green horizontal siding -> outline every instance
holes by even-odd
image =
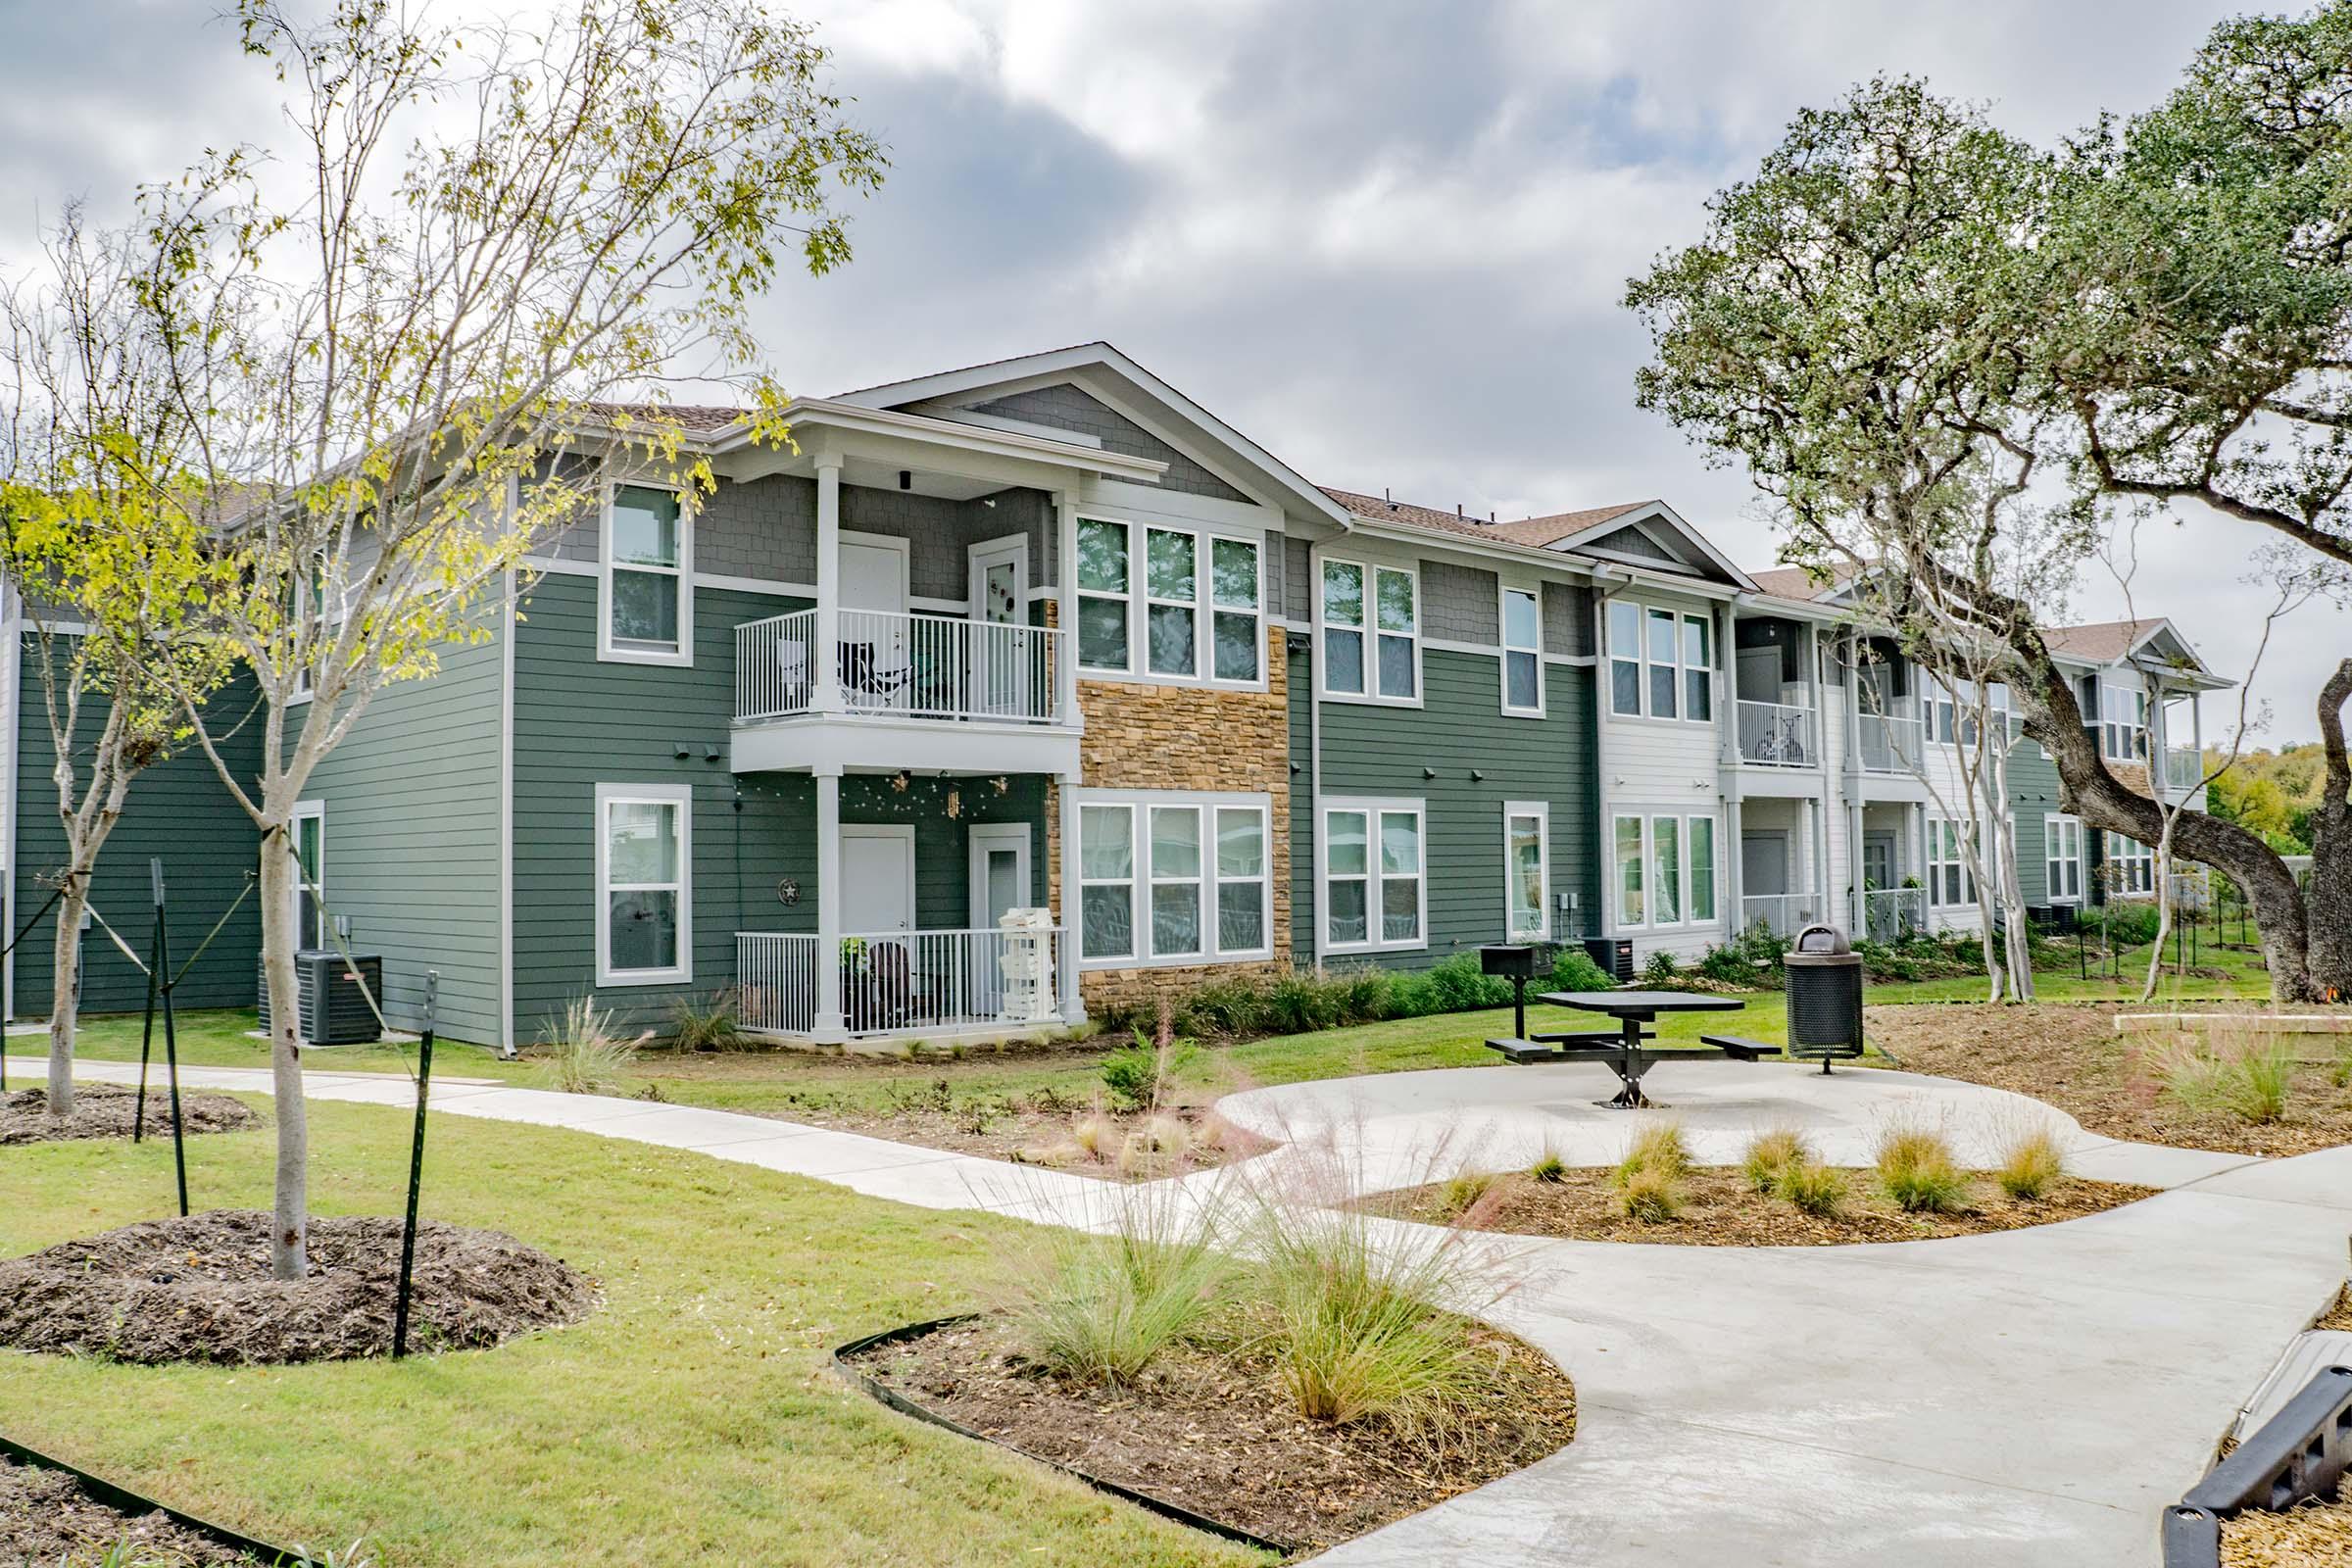
[[[2036,743],[2021,739],[2013,748],[2007,764],[2010,805],[2015,823],[2020,889],[2026,906],[2038,907],[2048,903],[2044,814],[2063,811],[2059,800],[2059,782],[2055,765]]]
[[[172,946],[183,963],[232,905],[236,912],[184,978],[176,995],[181,1006],[250,1006],[255,997],[259,927],[258,898],[236,902],[258,864],[255,830],[194,739],[135,776],[119,822],[102,850],[92,880],[94,907],[145,958],[153,929],[150,858],[162,857],[167,874]],[[47,903],[67,858],[54,773],[55,750],[40,680],[38,640],[27,635],[21,650],[16,831],[10,866],[20,929]],[[82,1011],[96,1013],[134,1011],[144,1006],[146,979],[95,925],[83,937]],[[13,955],[14,1016],[46,1017],[52,998],[54,915],[44,917]],[[103,729],[107,699],[86,695],[76,728],[76,792],[87,787],[88,749]],[[259,727],[248,723],[219,742],[231,767],[251,776]],[[217,695],[208,711],[233,722],[255,700],[251,683],[239,681]]]
[[[1546,714],[1539,720],[1500,713],[1500,662],[1495,658],[1429,649],[1424,656],[1424,707],[1328,703],[1321,706],[1323,796],[1419,797],[1426,801],[1425,845],[1429,939],[1426,952],[1377,954],[1382,966],[1416,967],[1503,938],[1505,918],[1503,813],[1506,802],[1541,802],[1548,805],[1550,891],[1576,893],[1582,920],[1591,921],[1597,899],[1592,678],[1589,667],[1545,664]],[[1302,955],[1319,946],[1310,897],[1295,935]],[[1305,843],[1303,885],[1312,893],[1312,839]],[[1570,941],[1581,934],[1554,914],[1554,937]]]

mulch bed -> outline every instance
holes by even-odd
[[[1875,1186],[1869,1170],[1851,1170],[1845,1207],[1835,1216],[1810,1216],[1780,1199],[1758,1193],[1737,1168],[1701,1167],[1682,1179],[1686,1202],[1678,1217],[1664,1221],[1637,1219],[1622,1213],[1610,1167],[1571,1167],[1554,1183],[1517,1172],[1500,1176],[1465,1209],[1444,1183],[1377,1195],[1362,1204],[1373,1211],[1436,1224],[1456,1224],[1475,1230],[1598,1241],[1696,1246],[1793,1247],[1911,1241],[2009,1230],[2080,1217],[2151,1196],[2155,1189],[2063,1177],[2036,1201],[2010,1200],[1986,1178],[1976,1180],[1969,1209],[1949,1214],[1906,1213]]]
[[[2222,1562],[2225,1568],[2339,1568],[2352,1561],[2352,1500],[2308,1503],[2279,1513],[2250,1511],[2222,1523]]]
[[[401,1229],[399,1220],[375,1217],[313,1218],[309,1234],[310,1277],[294,1283],[272,1279],[268,1258],[271,1217],[261,1211],[218,1210],[136,1224],[0,1262],[0,1345],[23,1350],[100,1355],[125,1362],[286,1363],[374,1356],[390,1351]],[[411,1348],[430,1350],[488,1348],[515,1335],[578,1321],[598,1304],[595,1283],[565,1264],[502,1233],[426,1221],[417,1230],[411,1313]]]
[[[1574,1386],[1547,1357],[1516,1339],[1480,1326],[1473,1333],[1496,1357],[1495,1393],[1444,1435],[1407,1436],[1377,1420],[1338,1426],[1299,1417],[1268,1360],[1180,1348],[1161,1353],[1132,1389],[1086,1385],[1045,1371],[1021,1353],[1016,1324],[989,1316],[879,1348],[852,1364],[915,1402],[1032,1456],[1062,1463],[1299,1550],[1322,1548],[1402,1517],[1534,1462],[1563,1446],[1575,1434]]]
[[[1261,1153],[1276,1145],[1231,1125],[1201,1106],[1175,1106],[1153,1114],[1087,1108],[1060,1096],[1025,1097],[959,1094],[944,1078],[904,1092],[881,1107],[822,1094],[793,1097],[786,1109],[768,1113],[776,1118],[983,1157],[1038,1165],[1110,1181],[1141,1181],[1219,1166]],[[1181,1135],[1165,1127],[1147,1128],[1155,1116],[1181,1124]]]
[[[2164,1095],[2135,1059],[2132,1041],[2115,1033],[2116,1012],[2271,1011],[2266,1002],[2231,1001],[2180,1004],[2013,1005],[1977,1004],[1872,1006],[1866,1014],[1872,1043],[1885,1046],[1905,1069],[2014,1091],[2056,1105],[2091,1132],[2118,1139],[2264,1156],[2285,1156],[2352,1142],[2352,1086],[2335,1086],[2328,1066],[2315,1062],[2300,1069],[2282,1121],[2258,1125],[2225,1113],[2195,1114]],[[2317,1058],[2334,1042],[2307,1036],[2306,1054]]]
[[[207,1568],[253,1563],[253,1558],[226,1548],[175,1523],[159,1511],[135,1519],[88,1495],[74,1476],[0,1458],[0,1564],[50,1567],[62,1564],[96,1564],[110,1548],[125,1547],[121,1560],[144,1568]]]
[[[2312,1326],[2318,1330],[2329,1330],[2352,1331],[2352,1282],[2348,1284],[2338,1295],[2332,1307]]]
[[[0,1097],[0,1146],[70,1140],[126,1138],[131,1137],[138,1098],[134,1089],[116,1085],[77,1083],[74,1109],[62,1119],[48,1112],[45,1085],[13,1090]],[[182,1126],[187,1134],[236,1131],[258,1124],[261,1115],[242,1102],[223,1094],[183,1091],[181,1097]],[[159,1077],[149,1085],[144,1119],[145,1136],[169,1139],[172,1130],[169,1089]]]

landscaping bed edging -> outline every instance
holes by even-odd
[[[2352,1367],[2334,1366],[2322,1371],[2275,1416],[2216,1466],[2166,1514],[2162,1527],[2163,1568],[2220,1568],[2222,1520],[2249,1510],[2280,1511],[2338,1487],[2352,1465]]]
[[[1071,1477],[1092,1488],[1133,1503],[1172,1521],[1249,1546],[1288,1556],[1295,1548],[1195,1512],[1169,1500],[1096,1476],[1072,1466],[1034,1455],[976,1431],[908,1398],[851,1365],[851,1359],[886,1346],[916,1340],[938,1330],[977,1320],[981,1313],[963,1313],[903,1325],[837,1346],[830,1355],[834,1373],[890,1409],[975,1441],[986,1443]]]
[[[91,1498],[133,1519],[158,1512],[179,1527],[227,1549],[251,1555],[268,1568],[297,1568],[310,1562],[306,1554],[281,1548],[151,1498],[0,1435],[0,1457],[37,1468],[64,1473],[73,1478]]]

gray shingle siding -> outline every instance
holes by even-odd
[[[1164,489],[1242,503],[1250,498],[1172,446],[1073,384],[1061,383],[1013,394],[975,407],[975,412],[1097,436],[1108,452],[1166,463],[1169,466],[1159,482]]]
[[[700,572],[809,586],[815,578],[815,486],[813,480],[773,474],[745,484],[725,483],[705,500],[693,526],[694,568]]]
[[[1543,588],[1544,640],[1545,654],[1567,657],[1587,657],[1595,653],[1592,591],[1587,586],[1547,581]]]
[[[1629,526],[1619,528],[1578,548],[1606,551],[1666,563],[1675,563],[1677,558],[1648,535],[1636,527]]]
[[[1427,560],[1421,564],[1425,634],[1445,640],[1494,646],[1499,642],[1498,578],[1494,572]]]
[[[1312,621],[1314,589],[1310,544],[1304,539],[1287,538],[1282,541],[1284,562],[1284,594],[1281,602],[1285,617],[1301,625]]]

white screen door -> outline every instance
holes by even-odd
[[[973,930],[966,972],[972,977],[975,1010],[985,1015],[1000,1010],[1003,992],[1003,966],[998,960],[1004,939],[996,934],[1006,911],[1031,906],[1030,830],[1026,824],[984,824],[969,829],[970,924]]]
[[[911,704],[914,673],[909,657],[907,556],[902,541],[867,542],[844,537],[839,546],[840,618],[840,674],[845,700],[853,707],[905,709]]]
[[[1030,669],[1036,640],[1027,629],[1025,598],[1027,548],[1026,538],[1014,537],[971,546],[968,558],[972,652],[968,664],[973,708],[981,713],[1011,717],[1028,716],[1032,681],[1043,681],[1043,671]]]

